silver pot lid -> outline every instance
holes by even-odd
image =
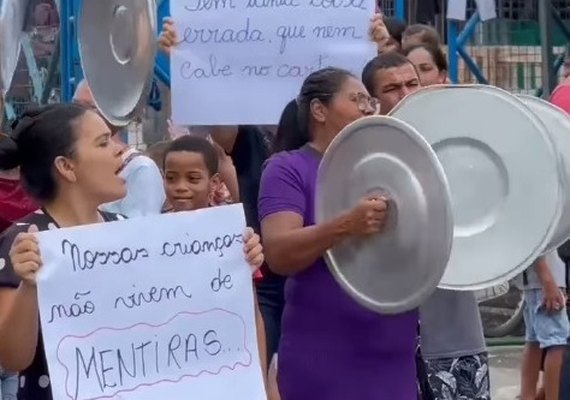
[[[2,0],[0,7],[0,89],[3,95],[9,90],[16,70],[20,55],[21,47],[21,42],[25,21],[26,12],[28,5],[28,0]]]
[[[542,99],[532,96],[524,95],[520,95],[519,98],[524,103],[542,120],[554,144],[559,157],[560,167],[560,177],[563,190],[561,192],[562,212],[560,217],[554,234],[544,252],[545,254],[555,250],[570,238],[570,118],[566,112],[558,107]]]
[[[83,71],[92,92],[96,104],[102,115],[113,125],[124,126],[137,116],[146,101],[153,71],[156,52],[157,23],[156,18],[156,5],[154,0],[97,0],[82,2],[79,20],[79,48]]]
[[[376,192],[385,193],[389,198],[388,224],[384,232],[367,238],[352,238],[328,251],[325,258],[330,270],[340,285],[360,304],[372,310],[385,314],[401,313],[418,307],[436,288],[444,272],[451,249],[453,226],[450,200],[445,176],[435,154],[427,143],[416,130],[404,122],[388,117],[373,116],[364,118],[349,125],[338,134],[323,156],[318,173],[316,196],[316,223],[329,220],[354,207],[363,196]]]
[[[478,290],[505,282],[525,270],[543,251],[552,238],[561,213],[559,166],[557,154],[542,121],[516,97],[496,87],[473,85],[451,85],[423,89],[405,98],[390,114],[415,127],[433,147],[444,169],[450,187],[455,225],[453,246],[449,263],[439,287],[458,290]]]

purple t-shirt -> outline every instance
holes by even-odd
[[[287,280],[285,292],[286,301],[282,324],[282,334],[279,351],[278,379],[282,400],[413,400],[417,398],[415,351],[418,316],[417,311],[394,316],[384,316],[365,309],[348,296],[334,279],[322,258],[310,267]],[[298,150],[276,154],[269,161],[262,175],[259,199],[259,216],[261,220],[269,215],[280,212],[294,212],[304,217],[304,226],[314,225],[314,203],[316,179],[320,156],[314,149],[306,146]]]

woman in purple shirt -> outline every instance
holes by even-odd
[[[386,217],[387,207],[383,199],[365,197],[351,210],[328,222],[316,225],[314,217],[314,202],[317,171],[321,157],[335,136],[350,122],[375,112],[378,105],[375,99],[371,98],[361,82],[348,72],[332,67],[312,73],[304,82],[295,105],[288,105],[289,122],[281,121],[291,127],[286,138],[280,142],[281,151],[269,160],[262,176],[259,200],[259,214],[266,258],[271,270],[289,277],[286,284],[286,302],[282,325],[282,336],[279,349],[278,382],[282,400],[415,400],[417,396],[415,361],[416,332],[418,316],[416,311],[394,316],[379,315],[360,306],[342,290],[329,272],[322,257],[326,251],[350,236],[380,234]]]

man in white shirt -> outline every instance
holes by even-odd
[[[123,156],[123,164],[120,176],[125,179],[127,187],[127,194],[122,200],[107,204],[102,207],[105,211],[121,214],[129,218],[158,214],[162,212],[163,206],[166,198],[164,190],[163,181],[159,168],[151,159],[135,149],[127,147],[129,146],[122,142],[119,133],[121,128],[109,125],[113,134],[113,139],[123,145],[125,149]],[[84,80],[79,83],[73,98],[74,102],[96,110],[96,107],[92,93],[86,81]]]

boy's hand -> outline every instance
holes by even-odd
[[[564,293],[554,282],[550,282],[543,286],[544,296],[544,306],[548,312],[558,312],[563,309],[566,302],[566,298]]]

